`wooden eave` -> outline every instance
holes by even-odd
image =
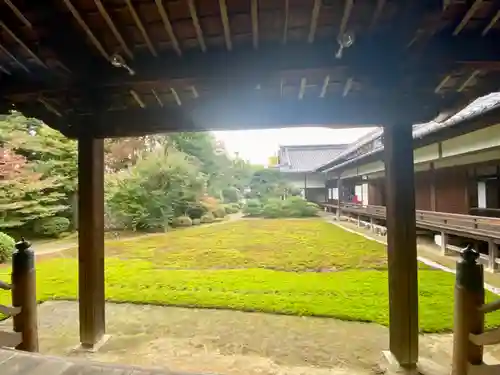
[[[476,97],[497,89],[494,83],[500,74],[500,52],[497,47],[499,15],[493,2],[466,4],[447,0],[445,8],[440,2],[395,0],[391,1],[349,0],[333,3],[328,1],[178,0],[27,0],[0,2],[0,109],[5,112],[13,108],[39,118],[74,138],[85,131],[99,137],[136,135],[175,130],[254,128],[309,125],[340,126],[382,125],[393,122],[413,123],[431,120],[440,110],[458,109]],[[337,40],[354,36],[353,45],[341,49]]]

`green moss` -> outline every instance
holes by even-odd
[[[287,314],[320,316],[388,324],[388,285],[384,246],[318,220],[251,220],[173,232],[133,241],[113,241],[108,244],[106,264],[106,296],[109,301],[220,308]],[[421,330],[427,332],[448,331],[452,329],[454,275],[422,266],[419,272],[419,316]],[[39,301],[55,299],[77,299],[77,259],[69,257],[46,260],[37,265],[37,291]],[[500,313],[488,314],[488,325],[500,325]],[[342,270],[337,272],[287,272],[309,270],[323,267]],[[0,268],[0,279],[8,281],[10,272],[8,268]],[[10,304],[10,293],[1,293],[0,303]],[[496,298],[488,292],[487,300]]]

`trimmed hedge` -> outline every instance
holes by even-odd
[[[201,220],[201,223],[213,223],[215,220],[214,215],[213,217],[212,213],[208,213],[204,215],[203,215],[200,220]]]
[[[278,199],[269,199],[263,205],[260,201],[254,200],[249,200],[244,208],[243,212],[249,216],[269,218],[306,217],[312,217],[317,215],[319,208],[316,204],[307,201],[299,197],[291,197],[284,200]]]
[[[15,244],[15,240],[10,236],[4,233],[0,232],[0,264],[5,263],[10,259],[15,248],[14,249]]]
[[[41,220],[35,224],[34,230],[36,234],[51,237],[57,237],[68,230],[70,226],[70,220],[64,217],[50,217]]]
[[[181,216],[172,219],[172,226],[175,227],[188,227],[193,225],[193,223],[190,217],[188,216]]]
[[[243,213],[248,216],[257,217],[262,215],[262,211],[263,209],[262,204],[259,200],[255,199],[249,199],[243,208]]]
[[[215,219],[216,218],[224,218],[226,216],[226,212],[224,206],[220,206],[213,210],[212,213]]]

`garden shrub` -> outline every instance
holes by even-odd
[[[175,227],[187,227],[192,226],[193,223],[190,217],[188,216],[181,216],[172,219],[172,226]]]
[[[296,217],[310,217],[315,216],[320,208],[315,204],[307,201],[300,197],[290,197],[285,200],[282,200],[275,198],[268,199],[263,205],[259,201],[251,200],[248,201],[243,212],[249,216],[255,216],[269,218]]]
[[[214,218],[224,218],[226,216],[226,212],[224,207],[223,206],[219,206],[219,207],[212,211]]]
[[[192,219],[192,225],[199,225],[201,224],[201,220],[199,219]]]
[[[227,214],[233,214],[239,212],[240,209],[239,204],[233,203],[229,204],[226,204],[224,207]]]
[[[287,216],[285,214],[283,201],[279,199],[276,199],[272,198],[274,199],[269,199],[264,205],[262,211],[262,216],[268,218],[275,218]]]
[[[51,237],[57,237],[64,232],[67,231],[70,226],[70,222],[68,218],[62,217],[51,217],[40,220],[36,223],[34,229],[36,234]]]
[[[11,257],[14,250],[15,240],[10,236],[4,233],[0,232],[0,264],[7,262]]]
[[[241,193],[240,192],[236,187],[229,187],[222,190],[222,195],[225,203],[236,203],[239,201]]]
[[[215,220],[214,215],[213,217],[212,213],[207,213],[202,216],[200,220],[201,220],[201,223],[213,223]]]
[[[255,199],[249,199],[246,204],[243,208],[243,213],[248,216],[260,216],[262,213],[262,208],[263,210],[262,204],[259,200]]]
[[[194,203],[190,205],[186,211],[186,216],[188,216],[192,219],[200,219],[207,211],[206,207],[199,203]]]

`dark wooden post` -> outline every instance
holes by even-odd
[[[340,177],[340,175],[337,180],[337,186],[338,196],[338,200],[337,198],[338,205],[336,213],[337,221],[340,221],[341,214],[341,210],[342,192],[342,181]]]
[[[410,369],[415,368],[418,358],[418,289],[417,266],[415,202],[412,124],[395,124],[384,128],[385,162],[387,198],[387,212],[386,216],[388,251],[390,334],[390,351],[402,367]]]
[[[78,197],[79,235],[78,239],[79,245],[78,257],[79,263],[79,301],[80,339],[82,347],[91,348],[101,339],[105,332],[105,297],[104,290],[105,286],[104,263],[104,151],[102,139],[95,139],[83,135],[78,142]]]
[[[453,354],[452,375],[467,375],[469,364],[476,365],[482,364],[483,356],[483,347],[475,345],[469,340],[469,333],[478,334],[483,333],[484,325],[484,313],[478,309],[484,304],[485,293],[484,292],[484,275],[483,266],[477,263],[479,256],[478,252],[469,246],[461,252],[461,259],[457,262],[456,271],[455,296],[454,321]]]
[[[35,258],[33,251],[30,248],[30,244],[23,239],[15,245],[16,250],[13,254],[12,263],[12,306],[21,308],[21,312],[13,317],[13,324],[15,332],[21,333],[22,341],[15,349],[33,352],[38,352],[38,337],[37,314],[36,283]]]

